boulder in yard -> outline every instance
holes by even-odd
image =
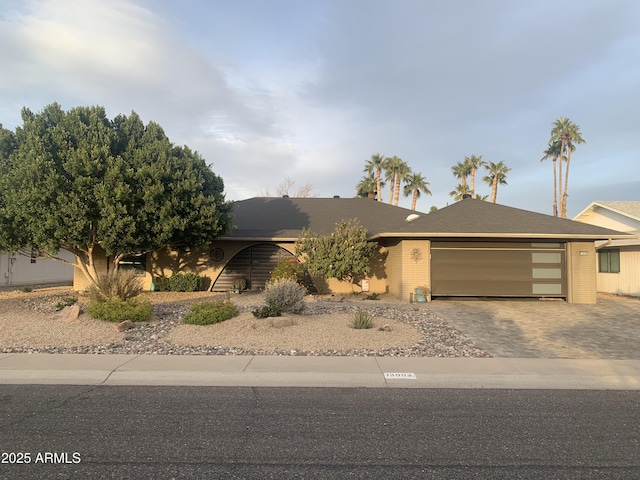
[[[119,332],[124,332],[128,330],[136,328],[133,322],[129,320],[125,320],[115,326],[115,330]]]
[[[80,314],[80,309],[79,305],[71,305],[63,308],[55,315],[55,319],[61,321],[65,323],[70,323],[76,319],[77,319]]]

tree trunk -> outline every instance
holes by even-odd
[[[376,172],[376,176],[377,190],[376,195],[377,193],[377,200],[378,202],[382,202],[381,181],[381,170],[379,167]]]
[[[558,217],[557,193],[557,158],[555,155],[552,160],[553,162],[553,186],[554,194],[553,192],[554,197],[553,202],[553,216]]]
[[[400,176],[398,175],[396,179],[394,205],[397,206],[399,201],[399,196],[401,180]]]
[[[495,174],[492,183],[492,188],[491,201],[492,203],[496,203],[497,192],[498,184],[498,176],[496,175]]]
[[[560,202],[560,216],[562,216],[562,209],[561,207],[563,194],[562,189],[562,174],[563,170],[562,163],[566,141],[566,138],[563,134],[561,144],[561,149],[559,158],[558,181],[558,199]]]
[[[571,153],[571,149],[569,146],[567,153],[567,163],[565,173],[565,182],[564,187],[563,196],[561,200],[561,217],[566,218],[567,213],[566,208],[568,193],[567,194],[568,188],[568,181],[570,162]]]
[[[474,199],[475,197],[475,178],[476,170],[477,169],[473,168],[471,170],[471,194]]]
[[[394,176],[390,178],[390,182],[389,199],[388,203],[391,204],[393,203],[394,192],[395,178],[395,174]]]
[[[415,211],[418,197],[418,190],[414,188],[412,200],[412,204],[411,209]]]

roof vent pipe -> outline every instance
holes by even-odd
[[[289,198],[289,195],[285,194],[281,196],[283,197],[281,198]]]
[[[472,195],[468,193],[464,193],[466,194],[463,194],[462,199],[472,198]]]
[[[339,200],[340,196],[338,195],[334,195],[333,198],[338,198]]]

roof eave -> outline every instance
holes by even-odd
[[[385,232],[376,234],[370,237],[371,240],[382,238],[510,238],[559,239],[593,240],[626,239],[630,239],[634,237],[633,235],[627,235],[623,234],[617,235],[603,235],[581,234],[552,234],[530,233],[453,233],[449,232],[427,233],[389,233]]]

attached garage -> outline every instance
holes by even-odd
[[[567,298],[566,263],[566,243],[511,242],[433,241],[431,245],[431,274],[432,296],[542,297],[554,297]]]

